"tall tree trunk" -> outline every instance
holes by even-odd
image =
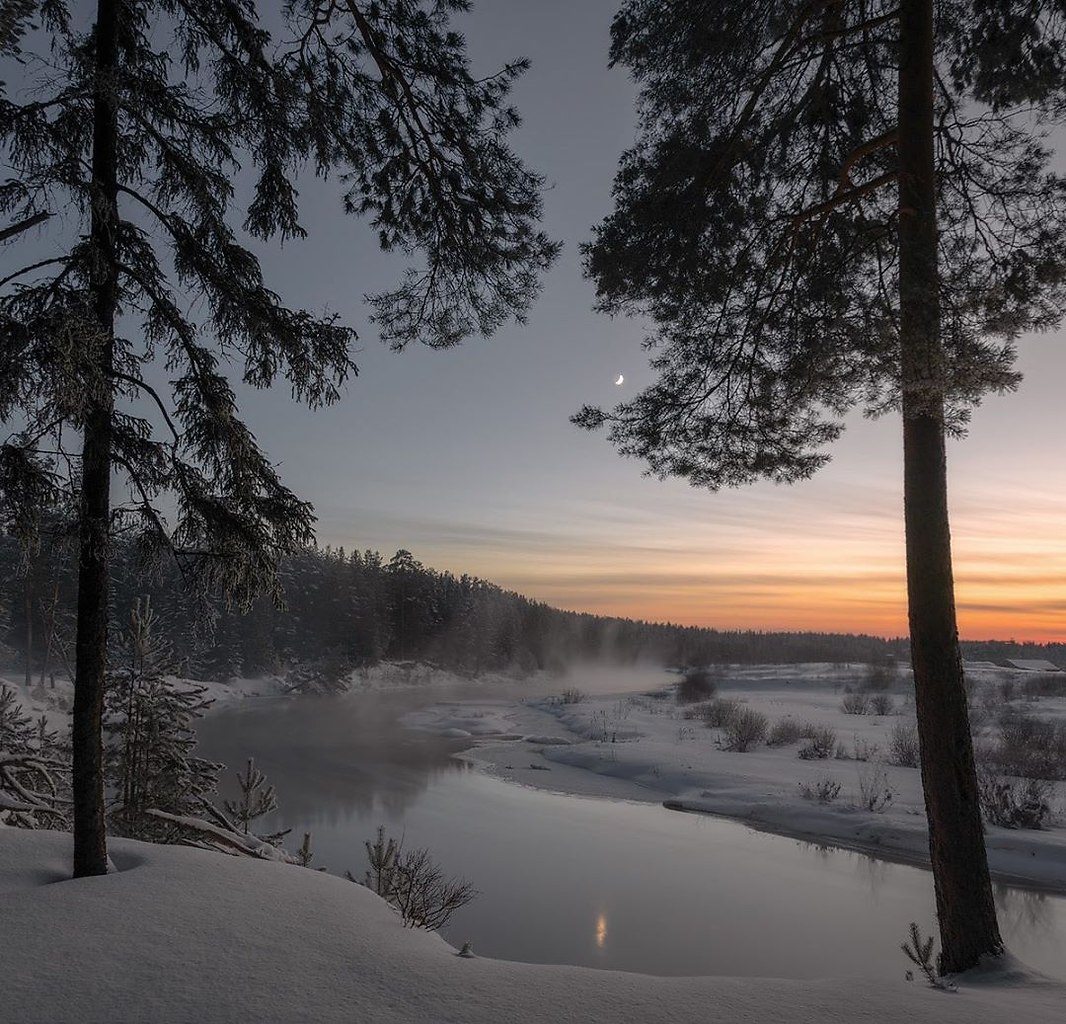
[[[95,32],[96,72],[94,95],[90,238],[94,254],[90,287],[97,332],[92,340],[97,378],[90,394],[90,409],[84,425],[81,498],[79,513],[79,560],[74,710],[72,728],[73,772],[74,877],[107,873],[103,783],[102,718],[106,668],[110,567],[109,538],[113,393],[110,380],[114,357],[114,327],[118,295],[116,240],[118,223],[117,200],[117,115],[118,23],[121,0],[99,0]]]
[[[940,970],[948,974],[976,966],[982,956],[1002,953],[983,836],[956,619],[948,516],[944,413],[944,355],[941,342],[937,245],[933,70],[934,38],[933,0],[902,0],[900,25],[899,126],[900,333],[904,444],[904,491],[909,621],[922,772],[941,945]]]

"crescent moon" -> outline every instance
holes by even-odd
[[[624,376],[620,373],[614,383],[617,387],[624,383]]]

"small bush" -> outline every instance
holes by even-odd
[[[909,925],[910,941],[902,943],[900,948],[910,961],[915,964],[931,986],[938,989],[949,991],[955,991],[955,985],[939,976],[933,962],[934,937],[930,935],[927,939],[923,939],[918,926],[914,921]],[[907,972],[908,981],[912,979],[912,972]]]
[[[804,737],[804,726],[790,718],[781,718],[774,723],[769,732],[766,741],[769,746],[774,747],[786,745],[797,742]]]
[[[865,810],[877,813],[883,812],[894,797],[895,793],[888,784],[887,775],[883,768],[872,766],[859,771],[859,807]]]
[[[895,708],[895,705],[892,697],[885,693],[877,693],[871,696],[869,704],[870,712],[874,715],[882,716],[892,714]]]
[[[804,760],[827,759],[832,755],[836,744],[836,731],[830,727],[818,727],[808,725],[805,732],[807,742],[798,750],[798,756]]]
[[[741,704],[735,700],[719,698],[700,706],[704,709],[702,716],[703,720],[708,727],[715,728],[726,728],[735,718],[741,710]]]
[[[825,804],[831,803],[839,796],[842,784],[829,776],[824,776],[812,783],[799,782],[799,787],[803,798]]]
[[[1032,700],[1044,697],[1066,697],[1066,672],[1053,673],[1049,672],[1032,676],[1024,679],[1023,687],[1026,698]]]
[[[676,686],[676,699],[679,704],[691,704],[707,700],[715,696],[717,689],[717,681],[706,668],[688,670]]]
[[[862,689],[868,693],[884,693],[888,691],[898,676],[898,669],[894,662],[883,664],[871,664],[867,666],[862,683]]]
[[[1011,778],[1000,773],[990,766],[981,764],[978,769],[978,794],[980,805],[986,821],[991,824],[1013,829],[1041,829],[1046,825],[1051,814],[1050,801],[1053,786],[1047,780],[1031,778],[1023,779]]]
[[[879,752],[879,745],[875,742],[871,741],[859,736],[855,736],[853,743],[852,757],[855,761],[862,762],[867,762],[873,760]]]
[[[993,749],[991,759],[1000,766],[1005,773],[1021,777],[1054,780],[1066,778],[1066,722],[1049,722],[1009,709],[999,719],[999,745]]]
[[[868,713],[870,700],[868,694],[860,692],[845,693],[840,705],[840,709],[843,713],[853,715],[864,715]]]
[[[425,848],[404,852],[401,840],[386,836],[384,828],[379,826],[374,842],[367,840],[365,845],[369,866],[362,883],[382,897],[399,911],[404,926],[435,930],[443,926],[455,912],[472,901],[478,893],[468,882],[461,879],[448,879]],[[350,872],[345,872],[350,881],[359,882]]]
[[[707,712],[707,708],[706,703],[696,703],[683,708],[682,713],[683,720],[704,720]]]
[[[579,704],[586,700],[586,694],[578,688],[566,688],[561,695],[561,703],[565,705]]]
[[[745,752],[766,738],[768,727],[767,716],[751,708],[742,708],[737,711],[724,729],[725,749],[736,752]]]
[[[902,721],[894,724],[890,732],[889,741],[889,758],[892,764],[904,767],[917,768],[920,763],[920,752],[917,725]]]

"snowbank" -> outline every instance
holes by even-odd
[[[438,936],[402,928],[394,912],[369,891],[338,878],[294,866],[232,858],[195,850],[112,841],[112,858],[119,871],[102,878],[69,881],[70,838],[64,834],[0,829],[0,891],[6,943],[0,1019],[21,1024],[193,1024],[254,1021],[258,1024],[290,1024],[294,1021],[394,1024],[433,1022],[464,1024],[558,1024],[562,1021],[602,1021],[614,1024],[693,1021],[764,1024],[974,1024],[1059,1022],[1066,986],[1033,976],[1009,964],[984,977],[961,980],[959,994],[939,993],[917,982],[801,981],[713,978],[673,979],[569,967],[551,967],[460,957]]]

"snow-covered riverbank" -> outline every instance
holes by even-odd
[[[984,976],[964,977],[953,995],[901,980],[785,981],[768,979],[672,978],[461,957],[438,936],[403,928],[395,912],[368,890],[332,876],[294,866],[238,859],[196,850],[112,841],[116,873],[100,878],[69,880],[70,837],[60,833],[0,829],[0,892],[7,943],[0,1019],[21,1024],[226,1024],[244,1021],[273,1024],[302,1021],[386,1024],[425,1022],[548,1024],[569,1021],[646,1024],[670,1022],[781,1024],[950,1024],[1059,1021],[1066,987],[1031,975],[1009,961]]]
[[[570,704],[553,697],[516,703],[494,701],[440,704],[406,717],[408,725],[452,736],[469,735],[477,744],[463,756],[493,774],[536,787],[581,795],[660,801],[676,809],[727,816],[767,830],[919,864],[928,862],[926,825],[918,769],[891,763],[893,728],[914,722],[908,680],[899,680],[889,694],[892,710],[885,714],[846,714],[840,709],[847,685],[857,679],[854,669],[825,666],[767,666],[731,669],[723,680],[719,696],[766,715],[771,724],[783,720],[833,730],[835,738],[828,758],[800,759],[801,739],[771,747],[762,740],[744,753],[726,749],[722,731],[690,718],[667,691],[585,698]],[[1050,827],[1037,831],[988,827],[986,838],[992,870],[998,879],[1066,893],[1066,829],[1062,828],[1064,788],[1060,782],[1054,789]],[[1039,715],[1052,719],[1066,715],[1066,698],[1052,697],[1039,701]],[[980,686],[998,686],[998,670],[974,667],[969,674]],[[810,795],[836,793],[822,802]]]

